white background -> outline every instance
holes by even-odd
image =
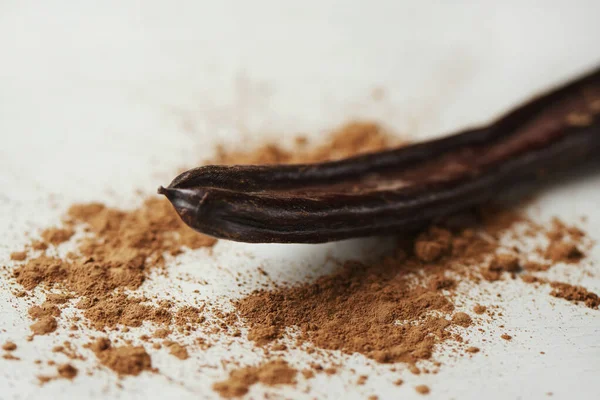
[[[69,203],[99,200],[122,208],[140,199],[134,192],[152,193],[158,185],[168,183],[180,167],[193,166],[210,155],[216,142],[251,148],[271,139],[285,142],[299,132],[315,137],[345,121],[358,118],[376,119],[397,133],[423,139],[485,121],[530,95],[600,63],[600,2],[596,1],[326,1],[36,1],[0,1],[0,263],[12,266],[9,255],[28,241],[24,234],[56,222]],[[396,374],[359,356],[335,357],[370,377],[365,386],[354,385],[357,376],[344,369],[336,376],[320,375],[311,382],[267,391],[286,398],[364,398],[376,393],[381,399],[420,398],[412,386],[427,383],[433,391],[428,398],[480,399],[537,398],[594,398],[600,397],[600,312],[548,297],[546,289],[536,290],[518,282],[500,283],[492,290],[505,292],[503,306],[505,330],[494,328],[468,336],[483,351],[471,358],[453,358],[445,353],[438,356],[445,364],[438,375],[413,376],[402,368]],[[161,351],[152,360],[162,373],[123,380],[123,390],[115,386],[116,378],[104,369],[85,376],[89,364],[77,363],[82,372],[73,382],[56,381],[39,388],[35,376],[53,369],[34,366],[34,358],[62,360],[48,349],[64,340],[65,331],[26,343],[29,322],[26,301],[11,297],[5,276],[0,283],[0,342],[10,339],[20,345],[16,353],[23,361],[0,360],[0,399],[110,397],[155,399],[215,397],[209,386],[225,374],[218,360],[235,358],[251,364],[261,357],[245,340],[195,353],[184,363]],[[143,289],[149,292],[172,294],[183,301],[193,296],[212,302],[224,302],[251,290],[254,286],[236,287],[233,274],[243,272],[258,282],[256,268],[261,265],[277,281],[296,281],[332,270],[322,262],[328,254],[349,258],[386,240],[367,240],[317,246],[250,245],[219,242],[211,257],[205,249],[186,253],[169,266],[170,279],[155,276]],[[600,240],[600,178],[597,174],[544,193],[531,210],[542,221],[556,214],[569,221],[588,215],[587,231]],[[598,245],[591,252],[589,266],[577,269],[559,265],[551,275],[600,293]],[[287,359],[301,367],[307,356],[295,351]],[[374,101],[371,94],[375,88],[383,88],[384,100]],[[516,336],[509,344],[498,337],[504,330]],[[249,396],[260,399],[265,389],[256,385]],[[476,289],[470,293],[483,301],[494,302]],[[399,388],[390,383],[400,376],[407,382]]]

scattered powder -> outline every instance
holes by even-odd
[[[57,369],[58,375],[66,379],[71,379],[75,378],[78,372],[78,370],[70,364],[62,364],[57,367]]]
[[[502,253],[495,256],[490,263],[488,267],[487,271],[485,271],[484,276],[488,281],[495,281],[500,279],[503,272],[515,273],[519,272],[521,268],[518,256],[516,254],[508,253]]]
[[[470,316],[467,314],[463,312],[459,312],[455,314],[454,314],[452,318],[452,322],[457,325],[464,327],[468,327],[472,324],[472,320]]]
[[[174,343],[169,346],[169,350],[170,354],[176,357],[181,360],[185,360],[189,358],[189,355],[187,350],[186,347],[176,343]]]
[[[470,316],[456,306],[453,300],[458,282],[496,281],[515,276],[523,269],[529,272],[544,272],[559,262],[575,264],[585,256],[585,233],[556,219],[549,230],[534,224],[517,211],[486,207],[453,220],[441,221],[414,237],[398,238],[397,249],[376,263],[347,262],[333,273],[309,283],[260,290],[234,302],[235,312],[225,315],[214,332],[225,332],[238,338],[241,326],[249,328],[248,339],[275,352],[303,346],[310,353],[316,348],[342,351],[347,354],[359,353],[381,363],[406,362],[416,375],[422,372],[414,363],[433,358],[434,346],[452,340],[468,353],[477,353],[479,348],[465,346],[456,329],[469,329],[474,323]],[[183,306],[178,308],[168,301],[158,302],[136,292],[152,272],[164,272],[165,254],[176,256],[185,250],[213,246],[217,240],[194,232],[182,223],[166,199],[151,197],[130,211],[110,208],[99,203],[75,204],[68,210],[62,226],[49,228],[40,233],[42,240],[33,240],[26,248],[34,252],[30,259],[26,251],[13,252],[10,258],[19,264],[14,270],[15,279],[30,297],[36,288],[46,292],[45,302],[31,306],[28,313],[36,321],[30,328],[37,335],[53,332],[62,318],[61,308],[73,303],[83,314],[83,323],[93,330],[136,328],[147,322],[157,325],[153,337],[163,339],[175,332],[187,334],[203,326],[215,326],[203,316],[204,307]],[[329,160],[381,149],[397,143],[379,125],[359,122],[346,125],[333,133],[323,145],[314,147],[303,137],[290,150],[269,144],[250,152],[230,152],[221,147],[213,163],[234,164],[302,163]],[[231,371],[228,379],[214,384],[214,389],[225,397],[242,396],[255,382],[270,385],[295,383],[297,371],[282,360],[275,359],[256,366]],[[153,368],[150,356],[142,346],[127,345],[116,347],[105,337],[89,345],[100,363],[121,375],[136,375]],[[544,261],[526,260],[527,251],[501,245],[500,238],[519,224],[524,224],[529,235],[546,234],[548,245],[535,251]],[[598,296],[580,287],[551,281],[552,296],[583,302],[590,308],[599,308]],[[68,241],[74,242],[76,249],[63,259],[47,255],[46,250]],[[183,360],[189,358],[188,347],[164,340],[171,354]],[[296,345],[288,346],[278,342],[292,326],[299,329]],[[58,367],[58,377],[73,379],[78,370],[66,363]],[[307,380],[317,372],[336,373],[336,368],[319,366],[301,372]],[[72,359],[83,359],[71,345],[54,348]],[[524,282],[547,283],[544,278],[523,274]],[[206,349],[211,343],[203,338],[196,338],[197,348]],[[479,315],[486,312],[486,306],[476,305],[472,311]],[[414,388],[421,394],[429,394],[429,387],[421,385]],[[365,384],[366,375],[358,378],[357,384]],[[155,350],[163,347],[158,343],[152,343]],[[81,228],[85,235],[73,236]],[[511,340],[511,336],[503,334],[502,339]]]
[[[14,342],[8,341],[2,345],[2,349],[6,351],[13,351],[17,349],[17,345]]]
[[[550,294],[551,295],[558,298],[562,298],[572,302],[583,302],[588,308],[597,309],[600,304],[600,298],[597,294],[593,293],[582,287],[560,282],[551,282],[550,285],[553,289]]]
[[[224,397],[237,397],[246,394],[251,386],[258,382],[270,386],[281,384],[294,384],[297,373],[297,370],[290,367],[286,361],[282,360],[276,360],[254,367],[247,367],[235,370],[230,373],[228,379],[214,384],[212,388]]]
[[[415,387],[416,392],[420,394],[425,395],[430,393],[430,388],[426,385],[419,385]]]
[[[232,314],[232,321],[239,315],[250,328],[248,338],[261,347],[283,337],[287,327],[297,327],[300,331],[298,340],[323,349],[338,350],[348,354],[358,352],[379,362],[389,363],[401,361],[413,364],[420,360],[431,358],[435,344],[452,339],[449,329],[454,326],[469,327],[472,323],[471,317],[461,310],[450,317],[455,308],[450,296],[445,292],[456,284],[450,276],[470,276],[477,273],[477,266],[496,252],[500,244],[489,240],[488,235],[479,235],[471,227],[459,229],[454,232],[441,227],[433,227],[413,241],[402,239],[393,255],[386,257],[380,262],[372,264],[349,262],[333,274],[319,278],[315,282],[269,290],[259,290],[236,302],[237,313]],[[424,248],[435,249],[432,253]]]
[[[30,326],[31,331],[36,335],[43,335],[54,332],[57,329],[58,325],[57,321],[54,317],[50,316],[46,316],[39,319],[35,323]]]
[[[486,312],[487,308],[485,306],[478,304],[476,304],[473,308],[473,312],[479,315],[480,315]]]
[[[326,142],[315,147],[310,146],[306,138],[296,142],[296,147],[292,149],[286,149],[274,144],[267,144],[253,151],[232,151],[223,147],[218,148],[216,159],[211,161],[220,164],[281,164],[308,163],[335,160],[359,154],[380,150],[401,143],[395,139],[378,124],[370,122],[352,122],[330,133]]]
[[[584,232],[576,227],[570,226],[556,218],[552,219],[552,228],[547,233],[547,237],[549,241],[549,245],[546,250],[545,254],[545,258],[555,263],[559,262],[572,263],[578,262],[584,255],[576,243],[579,241],[585,236]]]
[[[74,235],[74,230],[70,229],[56,228],[49,228],[42,231],[41,236],[46,244],[58,245],[67,241]]]
[[[14,252],[10,254],[10,256],[11,260],[18,261],[22,261],[26,259],[27,257],[27,253],[23,251],[18,251],[20,252]]]
[[[113,347],[108,339],[101,338],[89,346],[96,355],[101,364],[111,369],[120,375],[137,375],[146,370],[152,370],[151,358],[142,346],[131,346]]]

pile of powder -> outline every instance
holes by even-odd
[[[555,218],[547,229],[529,220],[518,210],[502,210],[495,208],[476,211],[431,227],[416,236],[399,238],[394,252],[375,263],[347,262],[337,271],[309,283],[258,290],[235,302],[236,311],[228,315],[228,323],[235,324],[241,316],[241,323],[250,328],[248,336],[257,346],[274,349],[283,345],[277,342],[285,337],[289,327],[299,329],[291,347],[338,350],[348,354],[359,353],[378,362],[385,363],[405,362],[412,365],[411,370],[418,374],[417,362],[432,359],[435,345],[451,340],[469,354],[479,353],[480,349],[464,343],[460,331],[471,327],[474,322],[468,313],[457,310],[453,301],[458,283],[477,284],[483,280],[496,281],[514,277],[525,272],[521,265],[531,265],[535,262],[528,258],[538,255],[545,257],[541,263],[550,267],[560,261],[571,263],[575,261],[573,257],[554,259],[550,248],[568,240],[569,246],[577,248],[578,259],[584,256],[582,248],[586,246],[585,235],[581,230],[567,225]],[[573,301],[584,301],[589,307],[597,306],[598,297],[582,288],[552,281],[553,291],[551,295]],[[502,238],[515,231],[518,226],[529,235],[545,236],[550,240],[531,251],[517,244],[503,244]],[[478,303],[472,311],[478,315],[485,314],[488,308]],[[420,394],[429,394],[429,388],[422,385],[416,387]],[[511,339],[505,333],[502,338]]]
[[[393,253],[374,263],[348,262],[335,272],[309,283],[257,291],[234,303],[236,311],[225,317],[225,326],[218,326],[217,332],[239,336],[241,331],[232,328],[239,324],[250,328],[248,339],[268,349],[285,350],[286,346],[279,342],[289,327],[300,329],[296,345],[360,354],[382,363],[406,362],[417,372],[416,362],[433,358],[435,345],[448,341],[462,344],[461,330],[469,329],[475,322],[465,310],[458,310],[453,300],[458,282],[498,281],[521,274],[525,282],[545,283],[543,278],[531,274],[545,271],[558,262],[577,263],[584,255],[584,233],[555,219],[549,230],[532,223],[517,212],[483,209],[430,227],[417,236],[400,238]],[[208,324],[199,308],[187,306],[176,309],[173,304],[136,294],[151,272],[164,270],[166,253],[176,257],[185,248],[195,249],[214,246],[216,240],[194,232],[182,223],[167,200],[150,197],[134,210],[119,210],[97,203],[73,205],[68,211],[63,226],[46,229],[25,250],[12,253],[11,258],[18,263],[13,275],[24,290],[14,294],[30,297],[36,288],[46,292],[45,302],[30,307],[34,334],[47,334],[64,325],[61,308],[73,303],[83,311],[83,323],[93,330],[136,328],[148,321],[159,326],[154,337],[164,339],[175,329],[189,333],[199,326]],[[214,163],[241,164],[295,163],[323,161],[381,149],[395,143],[378,124],[353,123],[336,130],[322,146],[310,147],[305,139],[298,139],[293,150],[267,144],[251,152],[230,152],[221,147]],[[297,371],[282,360],[272,360],[262,364],[231,371],[228,379],[214,385],[214,390],[227,397],[244,395],[252,384],[294,384]],[[107,339],[100,339],[89,345],[99,362],[120,375],[136,375],[152,369],[151,355],[141,346],[115,346]],[[548,245],[537,249],[538,259],[529,258],[527,250],[501,244],[501,237],[520,224],[526,224],[530,233],[547,235]],[[581,288],[554,282],[552,295],[598,307],[597,296]],[[76,250],[63,259],[50,256],[46,250],[69,240],[76,243]],[[188,347],[165,339],[163,343],[173,356],[183,360],[189,357]],[[490,311],[479,304],[472,312],[479,315]],[[473,355],[480,349],[464,344],[464,351]],[[428,386],[416,386],[419,393],[428,394]],[[336,373],[334,368],[318,369]],[[83,228],[83,236],[74,234]]]
[[[214,162],[218,164],[286,164],[319,162],[339,159],[351,156],[380,150],[391,146],[400,144],[399,138],[394,138],[378,124],[370,122],[351,122],[327,134],[325,142],[316,146],[309,146],[308,140],[303,137],[296,137],[296,146],[292,149],[287,149],[275,144],[266,144],[253,151],[233,151],[222,146],[217,147],[217,155]]]
[[[252,385],[259,382],[266,385],[271,386],[282,384],[294,384],[297,371],[289,366],[287,362],[283,360],[273,360],[258,366],[252,367],[246,367],[232,371],[226,380],[218,382],[213,385],[213,389],[219,393],[222,397],[234,397],[241,396],[247,393]]]
[[[106,366],[120,375],[138,375],[143,371],[148,370],[152,370],[152,365],[150,356],[142,346],[131,346],[113,347],[110,341],[106,338],[100,338],[89,346],[99,359],[102,365]]]
[[[185,248],[194,249],[213,246],[217,240],[193,231],[182,222],[166,199],[150,196],[139,207],[129,210],[111,208],[99,203],[76,204],[71,206],[64,217],[62,226],[46,228],[24,250],[11,253],[11,259],[19,263],[13,272],[15,280],[25,290],[15,292],[16,297],[32,296],[37,288],[46,293],[45,302],[31,306],[29,313],[34,322],[31,326],[32,333],[39,335],[49,334],[68,324],[74,330],[80,322],[95,330],[116,329],[123,326],[134,328],[148,322],[189,332],[205,321],[200,310],[189,305],[173,310],[173,304],[152,300],[135,293],[152,272],[163,270],[165,265],[164,253],[176,256]],[[246,163],[309,162],[373,151],[389,146],[394,141],[377,123],[355,122],[337,129],[319,146],[308,146],[306,139],[298,139],[294,148],[285,149],[272,145],[266,145],[248,153],[219,151],[215,163]],[[111,347],[101,350],[97,342],[92,348],[102,363],[121,374],[130,374],[121,365],[126,365],[131,357],[136,374],[150,367],[149,355],[138,348],[125,347],[118,350]],[[77,248],[64,258],[49,255],[49,249],[74,240]],[[62,315],[61,309],[71,304],[83,311],[83,321],[67,321]],[[171,342],[168,347],[175,357],[185,360],[188,356],[186,347]],[[81,228],[84,234],[74,236]]]
[[[455,312],[451,292],[457,284],[457,278],[481,277],[485,271],[481,266],[494,257],[501,245],[496,241],[491,241],[489,233],[468,227],[455,230],[434,226],[416,238],[400,240],[394,254],[376,263],[347,262],[339,271],[302,285],[257,291],[237,302],[234,318],[239,314],[250,327],[249,338],[261,346],[282,337],[288,327],[298,327],[300,344],[309,343],[323,349],[338,350],[350,354],[357,352],[382,363],[403,362],[414,364],[420,360],[432,358],[434,345],[453,338],[450,328],[457,327],[468,328],[471,324],[471,317],[463,312]]]

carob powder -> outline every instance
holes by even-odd
[[[17,249],[9,256],[13,264],[12,275],[19,287],[14,296],[30,298],[34,303],[29,309],[33,335],[48,335],[59,329],[77,331],[89,337],[87,348],[103,366],[121,376],[134,376],[153,370],[152,351],[163,349],[182,362],[211,346],[211,336],[238,338],[248,329],[247,339],[265,350],[264,361],[254,365],[227,367],[229,377],[214,384],[213,389],[224,397],[236,397],[248,393],[252,385],[293,385],[321,373],[334,374],[344,365],[331,365],[326,358],[302,370],[280,358],[290,350],[301,349],[318,358],[320,350],[338,350],[346,354],[359,353],[379,363],[406,363],[414,374],[434,372],[441,366],[434,356],[439,345],[451,343],[470,356],[486,349],[467,344],[461,334],[498,314],[497,306],[480,303],[467,310],[457,303],[461,286],[500,281],[533,283],[537,287],[551,286],[551,296],[599,308],[598,296],[581,287],[545,279],[543,274],[557,263],[576,264],[583,259],[591,243],[582,230],[555,219],[546,227],[532,222],[515,207],[509,210],[487,207],[436,223],[417,234],[397,238],[393,251],[374,261],[347,261],[334,271],[313,281],[294,285],[275,284],[233,301],[233,311],[224,312],[211,306],[189,305],[180,306],[142,294],[143,284],[155,273],[167,273],[165,254],[174,257],[188,249],[211,248],[217,240],[192,231],[183,224],[166,200],[152,196],[133,210],[120,210],[98,203],[76,204],[69,208],[61,226],[46,229],[24,249]],[[213,163],[234,164],[300,163],[337,159],[399,144],[377,124],[357,122],[336,129],[321,146],[311,146],[305,138],[298,138],[293,148],[265,145],[251,152],[230,151],[220,146]],[[109,331],[116,335],[134,332],[145,324],[152,324],[154,335],[140,335],[136,343],[120,337],[117,344],[103,335]],[[56,376],[39,376],[41,382],[59,378],[76,379],[78,368],[69,363],[59,365]],[[83,359],[76,348],[67,342],[54,348],[76,362]],[[65,257],[58,257],[48,250],[67,242],[76,248]],[[195,346],[178,343],[168,338],[176,334],[194,337]],[[7,342],[3,347],[5,359],[11,357],[16,348]],[[542,244],[532,248],[527,244],[530,237],[543,237]],[[63,310],[73,306],[80,311],[79,316],[66,316]],[[416,392],[428,394],[429,386],[415,385]],[[421,368],[420,361],[429,360],[435,368]],[[360,375],[356,385],[364,385],[369,375]],[[495,337],[509,340],[513,337],[504,331]],[[34,301],[38,292],[45,294],[44,301]],[[503,239],[508,236],[515,240],[506,245]],[[394,384],[401,385],[404,380],[396,379]]]

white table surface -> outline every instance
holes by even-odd
[[[284,142],[300,132],[315,137],[343,122],[357,118],[374,119],[413,138],[430,137],[487,120],[532,93],[600,63],[600,2],[596,1],[368,1],[102,1],[0,1],[0,263],[10,266],[9,254],[28,242],[24,234],[56,222],[72,202],[100,201],[123,208],[136,201],[135,189],[150,193],[170,180],[181,166],[193,166],[210,155],[216,142],[249,147],[270,139]],[[334,376],[319,375],[307,384],[275,389],[254,386],[248,396],[259,399],[266,390],[277,397],[363,399],[374,393],[381,399],[420,398],[412,386],[425,383],[431,387],[430,399],[525,399],[548,398],[600,398],[600,312],[549,297],[547,290],[512,282],[495,284],[504,294],[502,322],[515,337],[512,342],[500,340],[497,327],[468,335],[483,351],[473,357],[455,359],[444,353],[436,356],[445,364],[438,375],[413,376],[402,368],[396,375],[360,356],[332,356],[370,377],[364,386],[353,385],[357,376],[344,369]],[[162,375],[145,374],[122,381],[123,389],[115,387],[116,377],[104,369],[88,376],[83,373],[72,382],[61,380],[39,387],[35,375],[52,370],[34,366],[33,359],[58,359],[49,349],[64,339],[64,333],[25,342],[30,322],[25,301],[11,297],[5,275],[0,280],[0,342],[15,340],[21,362],[0,359],[0,399],[95,398],[216,398],[209,386],[224,375],[218,360],[235,358],[247,364],[261,360],[258,352],[242,338],[232,346],[217,345],[182,362],[162,351],[152,356]],[[322,262],[328,254],[351,258],[378,244],[376,239],[315,246],[251,245],[219,241],[212,256],[205,250],[189,252],[168,266],[171,279],[153,277],[142,289],[154,294],[167,290],[182,300],[195,296],[211,302],[223,302],[248,292],[252,285],[237,289],[233,275],[240,270],[260,282],[256,269],[259,265],[276,280],[297,281],[332,270]],[[534,206],[540,221],[557,215],[568,221],[587,215],[586,231],[600,241],[600,176],[591,176],[544,193]],[[592,248],[589,265],[579,268],[555,267],[550,275],[600,292],[600,246]],[[289,361],[299,365],[309,356],[291,351]],[[384,88],[385,98],[377,102],[370,97],[374,88]],[[207,281],[199,294],[192,293],[201,278]],[[401,376],[406,384],[398,388],[390,382]],[[76,364],[84,372],[86,363]]]

